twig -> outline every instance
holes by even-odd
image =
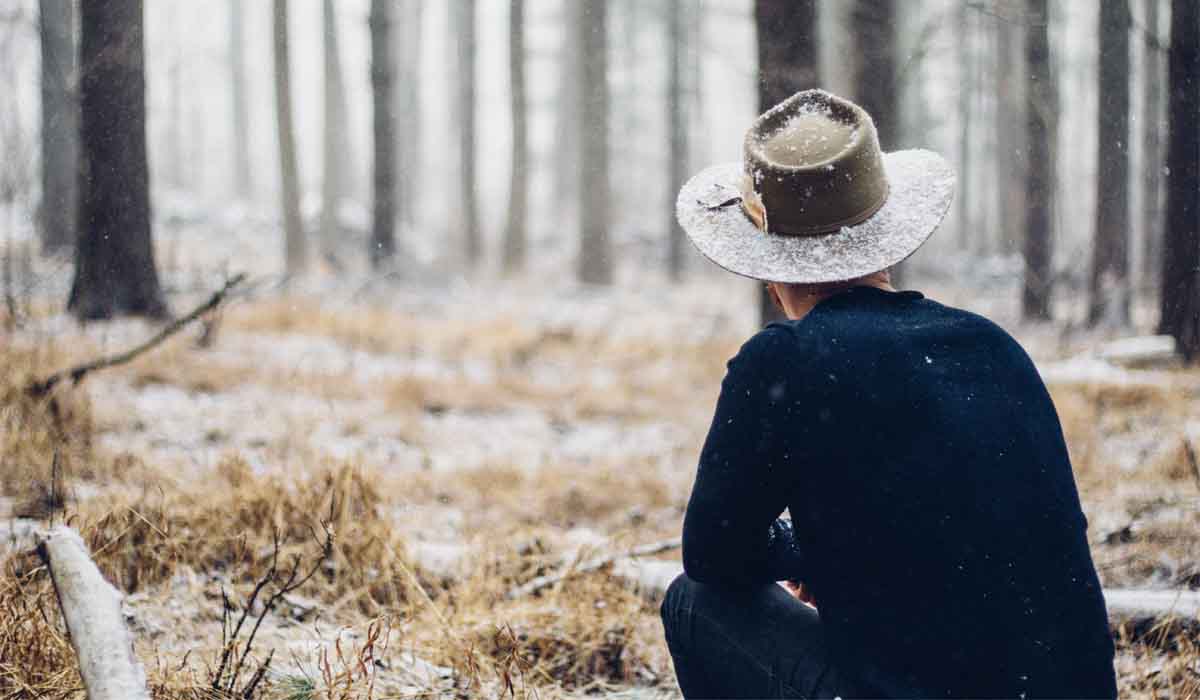
[[[510,590],[506,597],[511,600],[534,594],[574,576],[595,571],[623,559],[656,554],[681,547],[681,538],[677,537],[650,543],[643,544],[620,553],[595,558],[575,566],[570,566],[556,573],[540,576]]]
[[[206,313],[218,307],[232,290],[246,279],[245,274],[239,274],[231,278],[204,303],[185,315],[171,322],[158,333],[138,346],[119,354],[101,358],[55,373],[42,380],[33,382],[26,387],[26,393],[33,398],[43,397],[64,379],[70,379],[72,383],[77,385],[90,372],[127,363],[144,353],[152,349]]]
[[[1183,445],[1185,456],[1191,468],[1198,487],[1200,487],[1200,460],[1198,460],[1195,450],[1188,438],[1184,436]]]

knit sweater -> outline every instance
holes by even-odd
[[[909,697],[1116,697],[1113,650],[1102,593],[1089,550],[1083,515],[1057,413],[1034,364],[1015,340],[988,319],[925,299],[921,294],[856,287],[822,301],[802,320],[771,324],[751,338],[730,361],[685,516],[682,554],[687,574],[696,581],[726,587],[746,587],[784,579],[802,580],[815,595],[832,664],[846,683],[843,695]],[[786,507],[793,520],[779,519]]]

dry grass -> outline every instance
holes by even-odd
[[[553,697],[628,687],[670,688],[672,677],[655,604],[602,571],[573,578],[539,596],[508,601],[506,591],[579,555],[569,533],[587,529],[615,546],[676,534],[690,475],[669,458],[561,460],[535,467],[501,461],[449,472],[384,470],[310,456],[256,467],[233,450],[209,474],[174,473],[138,454],[115,454],[97,447],[97,425],[87,392],[62,388],[52,404],[30,400],[19,390],[29,379],[74,359],[50,347],[32,352],[0,347],[0,495],[11,500],[13,513],[68,520],[84,534],[105,574],[132,596],[139,646],[156,698],[214,698],[208,679],[222,648],[223,590],[236,615],[270,562],[277,537],[284,560],[321,561],[321,533],[333,532],[333,549],[298,595],[317,605],[289,604],[270,614],[251,657],[258,662],[277,649],[262,698],[383,698],[438,693],[474,696]],[[414,438],[419,416],[451,411],[488,414],[526,407],[564,424],[591,419],[635,425],[668,417],[705,426],[711,404],[696,391],[714,391],[736,341],[705,339],[674,343],[501,319],[486,323],[407,317],[380,309],[339,312],[278,302],[232,309],[222,332],[253,343],[288,334],[319,336],[360,351],[396,357],[437,358],[447,371],[361,385],[346,374],[282,370],[195,352],[182,340],[113,374],[131,391],[159,383],[220,397],[249,383],[328,399],[376,396]],[[1198,489],[1182,436],[1200,408],[1191,390],[1074,386],[1054,390],[1094,533],[1099,521],[1130,522],[1130,532],[1094,546],[1106,585],[1200,585]],[[8,555],[0,573],[0,698],[83,697],[46,574],[26,553]],[[1187,640],[1166,648],[1125,640],[1120,647],[1121,693],[1131,697],[1197,697],[1200,655]],[[452,576],[416,555],[422,540],[466,545]],[[401,673],[405,653],[450,670],[450,678],[413,679]],[[326,645],[311,665],[293,664],[289,643],[316,635]],[[1130,467],[1116,459],[1132,443],[1140,456]],[[469,364],[487,369],[486,380],[466,370]],[[353,434],[355,417],[345,418],[344,433]]]

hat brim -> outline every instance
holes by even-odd
[[[678,222],[701,253],[720,267],[739,275],[763,281],[791,283],[820,283],[850,280],[892,267],[913,254],[939,226],[953,201],[955,178],[953,167],[936,152],[916,149],[883,154],[883,164],[889,184],[888,199],[874,215],[860,223],[826,235],[792,236],[765,233],[750,220],[740,205],[740,185],[744,172],[741,162],[718,165],[703,170],[682,186],[675,205]]]

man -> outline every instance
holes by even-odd
[[[1054,406],[1032,362],[1013,339],[987,319],[891,287],[886,270],[913,253],[937,227],[952,201],[954,174],[942,157],[928,151],[880,152],[873,122],[859,106],[818,90],[799,93],[758,118],[745,139],[745,163],[709,168],[683,186],[677,204],[679,220],[701,252],[730,271],[767,282],[790,321],[770,325],[749,340],[729,363],[683,525],[684,574],[671,585],[661,611],[680,686],[686,697],[1115,697],[1113,646],[1066,447]],[[793,521],[778,519],[786,506]]]

